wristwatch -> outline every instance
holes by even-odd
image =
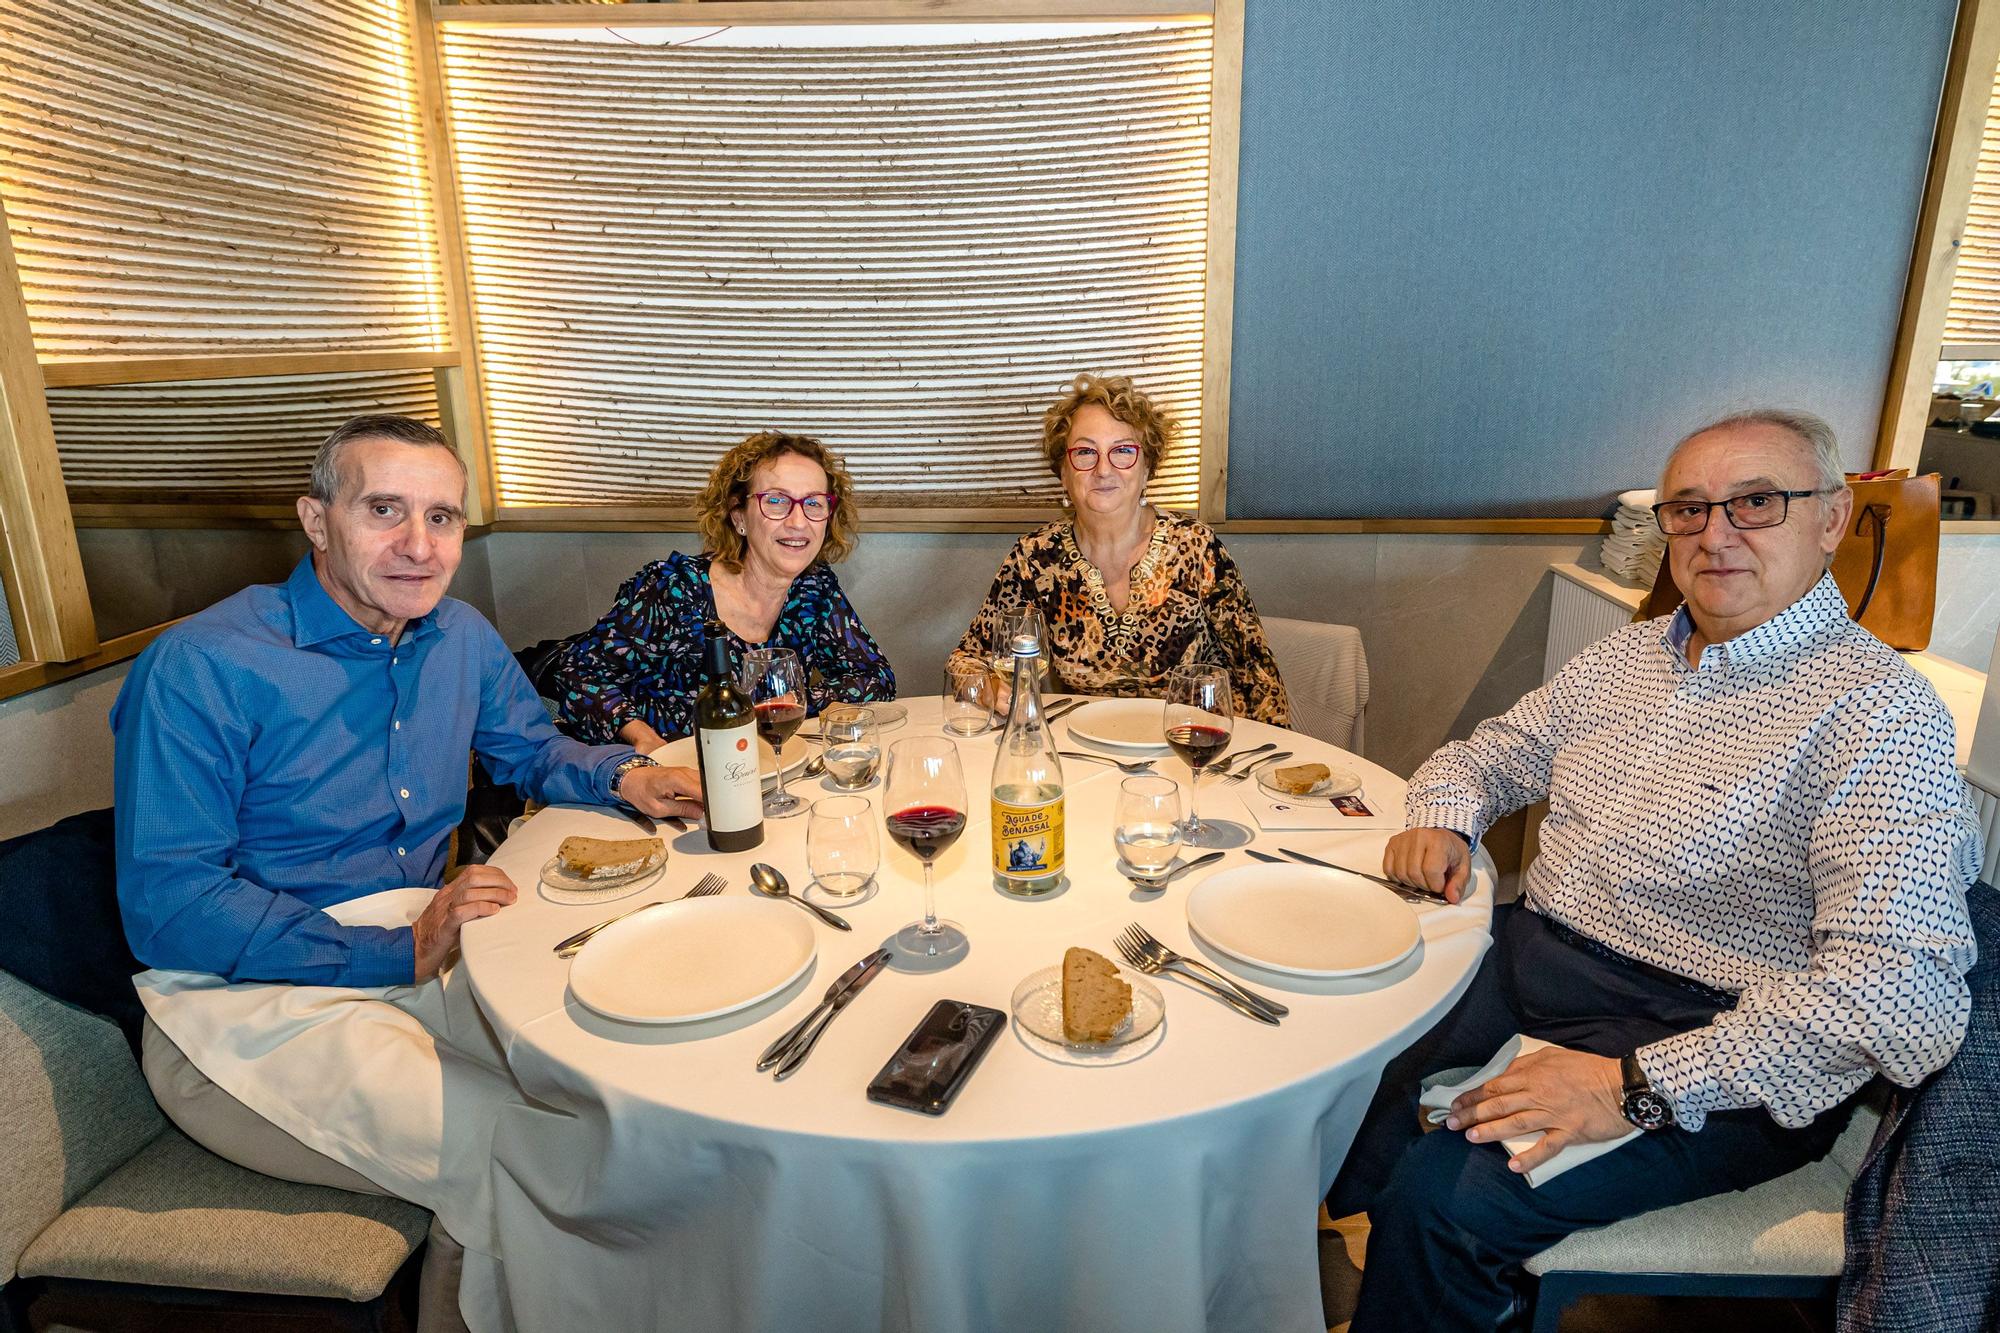
[[[1621,1061],[1623,1088],[1622,1115],[1632,1124],[1641,1130],[1654,1131],[1673,1126],[1675,1121],[1671,1102],[1651,1086],[1635,1055],[1626,1055]]]
[[[614,768],[610,783],[610,792],[614,797],[618,795],[622,779],[626,773],[636,768],[660,766],[651,757],[636,755],[622,761]]]

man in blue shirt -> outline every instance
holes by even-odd
[[[339,925],[321,908],[395,887],[437,885],[466,799],[468,753],[476,750],[496,779],[546,802],[629,804],[653,816],[699,814],[698,779],[691,769],[654,767],[627,745],[588,746],[561,736],[495,629],[468,605],[443,596],[461,558],[466,472],[441,434],[409,418],[380,416],[347,422],[319,450],[311,492],[296,503],[312,549],[285,584],[249,587],[166,631],[136,662],[113,708],[119,897],[133,953],[149,965],[239,979],[369,987],[425,980],[439,973],[465,922],[513,903],[517,888],[496,868],[472,865],[450,880],[410,929]]]

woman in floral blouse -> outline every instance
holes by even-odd
[[[1194,662],[1229,669],[1240,716],[1289,726],[1288,700],[1250,597],[1235,565],[1212,530],[1195,519],[1150,507],[1143,496],[1176,427],[1128,378],[1081,375],[1044,416],[1044,452],[1074,515],[1024,536],[1009,554],[952,660],[972,664],[989,661],[995,631],[1009,612],[1035,602],[1048,626],[1053,689],[1100,695],[1159,696],[1173,667]]]
[[[701,686],[707,623],[720,621],[738,658],[750,647],[784,647],[794,650],[807,672],[809,714],[834,701],[894,699],[894,673],[845,596],[830,566],[851,551],[857,538],[850,480],[838,459],[809,437],[764,431],[732,449],[717,464],[698,504],[698,519],[705,549],[698,557],[677,553],[642,568],[623,585],[612,608],[591,629],[567,642],[550,670],[564,729],[590,743],[629,742],[643,753],[692,730],[693,701]]]

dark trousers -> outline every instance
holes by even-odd
[[[1360,1296],[1350,1333],[1400,1329],[1490,1329],[1500,1327],[1513,1303],[1505,1272],[1572,1232],[1707,1195],[1748,1188],[1822,1157],[1847,1121],[1847,1105],[1821,1116],[1805,1129],[1784,1130],[1762,1108],[1711,1113],[1699,1134],[1672,1128],[1648,1134],[1535,1188],[1507,1168],[1507,1150],[1497,1143],[1470,1144],[1459,1131],[1421,1132],[1416,1101],[1421,1078],[1445,1069],[1481,1066],[1516,1032],[1604,1056],[1622,1056],[1659,1038],[1707,1024],[1721,1006],[1719,997],[1701,994],[1563,941],[1540,916],[1521,908],[1501,908],[1493,946],[1464,997],[1436,1027],[1391,1062],[1327,1201],[1332,1217],[1369,1213],[1371,1228]]]

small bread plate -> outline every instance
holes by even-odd
[[[698,768],[698,759],[693,736],[672,740],[649,756],[662,765]],[[811,758],[816,750],[801,731],[793,735],[785,744],[782,752],[786,778],[789,782]],[[766,788],[775,787],[777,768],[772,748],[760,738],[758,742],[763,783]]]
[[[1164,706],[1159,699],[1097,699],[1072,710],[1061,721],[1071,738],[1116,753],[1160,755],[1170,752],[1164,734]]]
[[[1160,1031],[1165,1004],[1161,991],[1147,978],[1121,966],[1117,973],[1132,989],[1133,1011],[1105,1042],[1070,1042],[1065,1037],[1062,1013],[1062,966],[1056,965],[1037,970],[1017,985],[1010,1005],[1023,1041],[1039,1054],[1062,1063],[1085,1065],[1121,1064],[1149,1052],[1158,1042],[1148,1040]]]
[[[1279,972],[1328,979],[1385,970],[1407,958],[1421,942],[1419,919],[1411,907],[1387,889],[1345,872],[1315,867],[1259,864],[1214,873],[1188,894],[1186,911],[1190,927],[1205,941],[1232,957]]]
[[[1256,774],[1256,780],[1260,789],[1279,801],[1295,801],[1303,799],[1326,799],[1352,795],[1361,789],[1361,777],[1352,771],[1328,764],[1330,775],[1305,792],[1290,791],[1276,785],[1269,778],[1271,766],[1259,769]]]
[[[588,942],[571,964],[568,987],[578,1001],[604,1016],[633,1023],[666,1024],[700,1021],[743,1009],[781,991],[810,967],[817,952],[814,931],[805,916],[779,901],[705,896],[668,903],[609,925]]]
[[[872,711],[878,730],[885,733],[902,727],[907,719],[907,707],[903,703],[892,701],[861,701],[856,705]]]
[[[579,877],[564,870],[559,857],[553,857],[541,868],[540,877],[543,897],[550,901],[567,904],[605,903],[632,896],[655,882],[663,874],[667,858],[664,849],[658,859],[626,874],[596,878]]]

